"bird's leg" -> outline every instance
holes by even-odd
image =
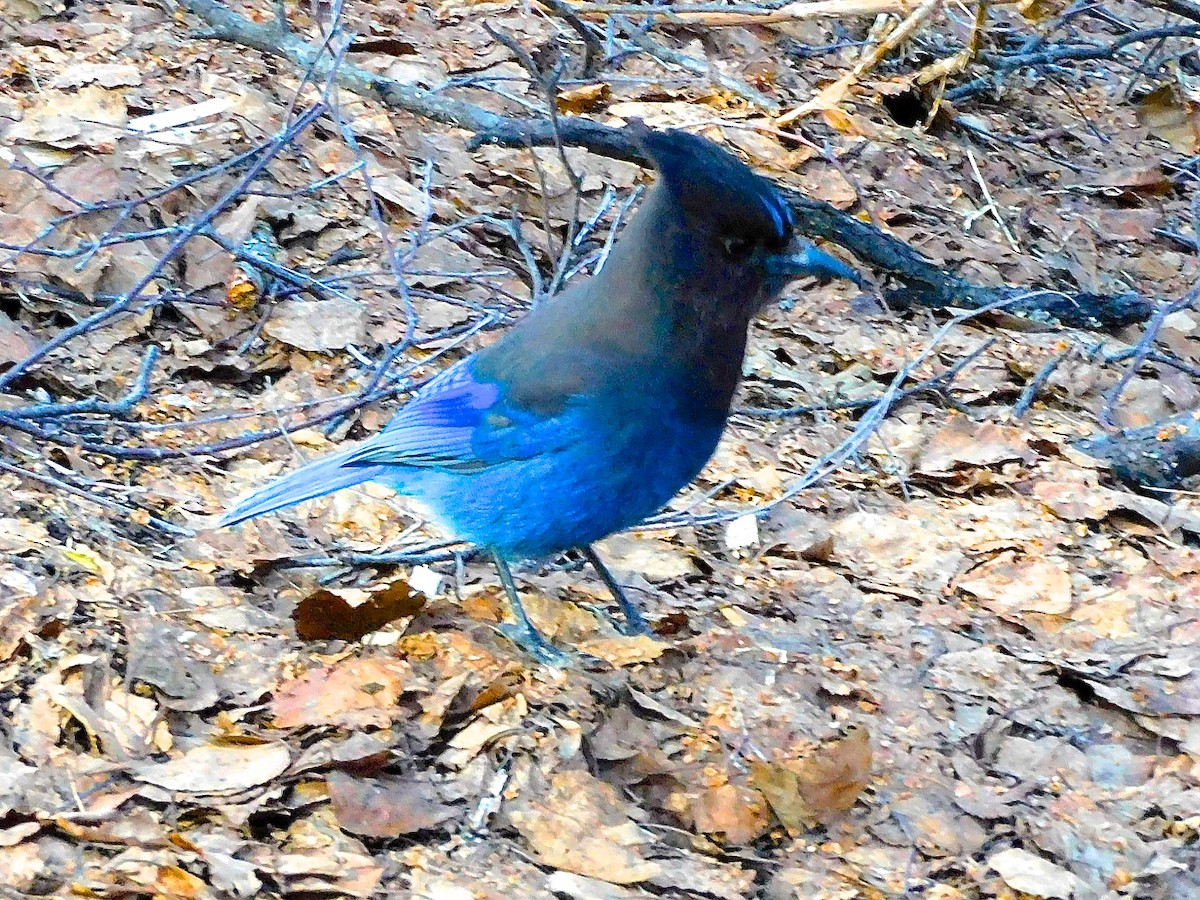
[[[571,668],[573,661],[570,656],[552,645],[538,631],[522,605],[511,571],[506,561],[497,552],[491,551],[501,582],[509,599],[510,607],[517,622],[500,624],[499,628],[502,633],[519,646],[528,652],[541,663],[561,668]]]
[[[653,635],[653,630],[636,605],[630,600],[621,586],[605,565],[591,545],[586,545],[579,549],[603,580],[618,603],[625,618],[626,624],[622,631],[628,635]]]

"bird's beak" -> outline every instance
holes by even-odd
[[[790,279],[806,276],[814,276],[824,280],[839,278],[851,281],[861,286],[864,280],[859,273],[831,255],[820,250],[811,243],[803,241],[793,241],[787,250],[771,257],[767,261],[768,272],[773,276]]]

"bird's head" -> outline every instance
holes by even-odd
[[[653,162],[660,176],[654,215],[675,219],[678,233],[686,236],[686,251],[676,249],[682,268],[694,273],[697,282],[711,292],[716,285],[755,305],[775,299],[789,281],[799,277],[844,278],[861,284],[862,278],[852,269],[796,235],[796,213],[775,185],[710,140],[678,130],[654,130],[638,124],[633,126],[640,145]]]

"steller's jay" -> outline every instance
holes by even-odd
[[[600,270],[537,307],[498,342],[471,355],[429,382],[399,411],[384,430],[358,446],[307,465],[249,496],[226,514],[219,524],[228,525],[373,479],[417,500],[454,536],[487,549],[493,557],[516,619],[504,632],[544,663],[562,664],[567,657],[537,632],[522,607],[507,561],[542,558],[576,547],[583,552],[618,600],[630,631],[649,631],[644,619],[590,545],[653,514],[697,475],[713,453],[724,428],[739,379],[751,317],[792,279],[804,275],[861,280],[852,269],[794,236],[794,212],[772,183],[709,140],[678,131],[655,131],[638,124],[630,129],[660,175]]]

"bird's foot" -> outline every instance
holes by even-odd
[[[624,588],[607,567],[591,545],[586,545],[579,549],[603,580],[618,603],[624,617],[624,624],[613,622],[617,630],[625,636],[654,636],[654,631],[637,606],[628,596]],[[601,613],[605,618],[609,618],[606,613]]]
[[[574,656],[555,647],[534,629],[524,627],[519,623],[501,623],[498,628],[508,639],[531,655],[536,660],[544,665],[564,669],[578,668],[578,661]]]
[[[646,618],[631,604],[627,606],[623,604],[624,621],[617,624],[618,629],[623,635],[631,637],[642,636],[656,637],[656,633]]]
[[[606,622],[620,634],[627,637],[646,636],[655,637],[654,629],[636,608],[630,609],[622,607],[624,618],[614,617],[607,608],[600,604],[586,604],[582,603],[578,605],[590,611],[598,618]]]

